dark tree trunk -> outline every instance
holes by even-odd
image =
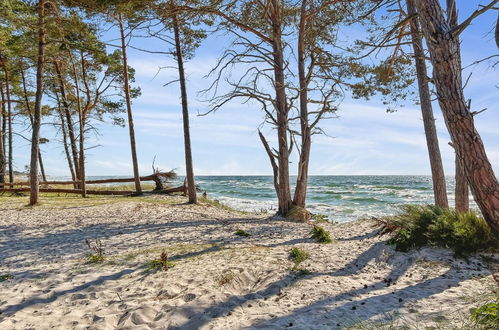
[[[56,70],[61,98],[62,104],[64,108],[64,114],[65,114],[68,131],[67,131],[70,143],[75,175],[77,179],[81,179],[79,173],[79,165],[78,154],[77,141],[75,133],[74,125],[72,117],[69,103],[67,99],[67,95],[65,87],[65,83],[62,74],[59,62],[54,62],[54,66]]]
[[[456,174],[455,181],[455,207],[456,211],[461,212],[465,212],[469,211],[469,192],[468,183],[465,176],[464,167],[461,160],[457,157],[456,153],[455,163],[456,171],[455,176]]]
[[[38,35],[38,57],[37,62],[36,85],[35,108],[34,108],[32,136],[31,143],[32,143],[31,150],[30,175],[30,181],[31,185],[30,194],[30,205],[34,205],[38,203],[39,186],[38,179],[38,168],[39,146],[39,140],[41,121],[41,105],[43,93],[44,83],[43,79],[44,69],[45,43],[45,25],[44,10],[45,0],[40,0],[38,4],[38,26],[39,30]]]
[[[431,96],[427,76],[427,69],[424,54],[424,50],[418,21],[415,17],[411,22],[411,31],[412,43],[415,59],[420,101],[424,127],[430,162],[432,177],[435,205],[442,208],[449,208],[446,187],[446,183],[439,145],[438,138],[431,101]],[[415,15],[415,10],[413,0],[407,0],[408,15]]]
[[[2,82],[0,80],[0,99],[1,105],[0,109],[1,113],[0,118],[0,188],[4,186],[1,183],[5,183],[5,171],[6,165],[5,167],[6,160],[5,153],[4,132],[5,134],[5,118],[6,120],[5,111],[5,99]]]
[[[28,95],[25,74],[24,69],[21,67],[20,69],[21,73],[24,97],[26,109],[30,120],[31,125],[33,126],[34,122],[33,113],[32,113]],[[41,151],[40,145],[39,148],[38,154],[40,170],[42,177],[42,181],[47,181]]]
[[[129,85],[129,76],[127,60],[126,46],[126,42],[122,18],[119,14],[118,20],[120,30],[121,42],[121,46],[123,58],[124,91],[125,95],[127,109],[129,132],[132,159],[136,193],[141,194],[142,192],[138,164],[135,139],[134,126],[131,103]]]
[[[292,204],[290,188],[289,171],[289,158],[288,135],[288,110],[285,87],[284,63],[283,48],[282,44],[281,7],[280,0],[272,0],[272,27],[272,42],[275,86],[276,98],[275,102],[277,122],[278,146],[278,170],[279,190],[277,191],[279,206],[279,213],[284,216],[287,214]]]
[[[70,59],[71,57],[73,71],[75,82],[75,88],[76,92],[79,121],[79,165],[80,177],[79,175],[81,195],[84,199],[86,196],[86,184],[85,163],[84,136],[85,130],[86,112],[83,108],[81,104],[79,84],[78,80],[78,76],[76,68],[72,54],[70,52]],[[84,60],[83,53],[81,53],[82,74],[85,78],[85,64]]]
[[[7,145],[8,143],[8,159],[7,161],[9,173],[9,181],[10,183],[14,182],[13,161],[13,148],[12,119],[12,103],[10,91],[10,74],[5,58],[0,58],[3,71],[4,71],[5,85],[5,94],[7,106],[7,118],[8,134],[7,136],[8,140]],[[4,117],[4,122],[6,121]]]
[[[57,100],[58,112],[61,124],[61,128],[63,144],[66,157],[66,158],[68,162],[68,166],[71,175],[72,181],[77,181],[76,173],[75,172],[73,163],[68,142],[68,136],[66,126],[66,124],[63,112],[61,105],[60,99],[57,93],[56,94]],[[77,189],[77,185],[74,185],[74,188]]]
[[[467,106],[463,91],[459,51],[460,47],[459,38],[452,34],[452,30],[444,18],[439,0],[417,0],[415,4],[425,37],[433,66],[433,76],[441,109],[457,155],[462,160],[465,174],[474,197],[485,219],[498,234],[499,232],[499,184],[486,154],[483,143],[475,127],[473,115]]]
[[[181,44],[180,35],[180,31],[177,16],[173,14],[173,24],[175,37],[176,55],[178,66],[181,95],[183,119],[185,151],[186,171],[187,186],[188,192],[189,203],[197,203],[197,198],[193,167],[189,122],[189,117],[185,76]],[[173,6],[173,1],[171,1],[171,2]]]
[[[455,209],[460,212],[467,212],[469,209],[469,189],[462,160],[460,160],[458,155],[456,151],[455,156]],[[455,28],[458,24],[458,17],[456,1],[454,0],[446,0],[446,5],[447,21],[450,28]],[[461,60],[460,49],[458,49],[457,53],[459,57],[459,64],[461,68]]]
[[[297,182],[294,195],[293,204],[305,208],[306,206],[306,199],[308,179],[308,171],[311,147],[311,131],[308,119],[308,81],[305,70],[305,35],[306,14],[307,0],[303,0],[301,9],[297,53],[298,59],[298,68],[300,92],[299,97],[301,136],[301,149],[299,157]]]
[[[497,23],[496,21],[495,35],[495,39],[497,47],[499,48],[499,15],[498,13]]]

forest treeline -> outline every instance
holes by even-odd
[[[272,167],[280,214],[285,215],[293,208],[305,208],[310,157],[314,135],[323,133],[321,122],[335,117],[342,100],[347,96],[367,99],[380,94],[388,108],[411,97],[410,87],[416,84],[428,148],[436,207],[448,208],[447,190],[432,106],[434,99],[438,100],[456,155],[456,209],[462,213],[469,208],[468,194],[470,190],[486,221],[499,233],[499,185],[474,122],[475,112],[464,94],[460,34],[486,11],[497,10],[498,0],[487,1],[466,17],[460,17],[456,0],[293,0],[42,0],[36,1],[2,0],[0,19],[0,85],[2,112],[0,127],[0,183],[13,182],[13,137],[22,137],[31,143],[30,181],[31,185],[30,204],[37,204],[40,178],[46,182],[41,149],[48,140],[43,137],[42,120],[48,117],[58,130],[70,173],[77,189],[85,196],[85,151],[89,148],[85,139],[99,121],[111,119],[116,125],[128,126],[136,192],[141,194],[141,189],[134,129],[132,100],[140,95],[140,88],[132,88],[135,70],[128,65],[127,53],[137,35],[155,38],[166,45],[160,49],[141,49],[175,60],[175,82],[179,85],[184,134],[186,173],[189,202],[197,203],[189,127],[188,85],[184,66],[210,33],[223,33],[233,38],[208,75],[211,86],[203,92],[211,104],[209,112],[218,111],[231,102],[249,102],[260,107],[264,122],[276,135],[272,139],[259,130],[259,137]],[[345,41],[338,37],[340,31],[364,31],[362,40]],[[295,183],[290,180],[290,154],[297,152],[298,163]],[[113,30],[118,37],[115,41],[105,41],[103,30]],[[13,120],[23,121],[23,129],[15,132]],[[495,36],[499,50],[499,16]]]

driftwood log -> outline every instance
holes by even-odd
[[[100,195],[131,195],[135,194],[135,191],[106,190],[86,190],[87,194]],[[40,192],[51,193],[79,194],[81,194],[81,189],[69,189],[47,188],[40,188],[39,190]],[[154,193],[163,194],[168,194],[180,192],[185,193],[187,187],[183,186],[178,187],[169,189],[155,190]],[[0,188],[0,193],[8,192],[15,193],[26,192],[30,192],[30,188]]]

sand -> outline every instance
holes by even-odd
[[[453,258],[451,250],[426,248],[408,253],[397,252],[386,244],[387,236],[380,237],[370,220],[341,224],[320,224],[331,233],[336,242],[327,245],[315,243],[309,237],[310,225],[287,222],[266,214],[244,214],[207,205],[186,205],[181,197],[97,198],[82,202],[76,199],[59,198],[35,208],[25,207],[26,198],[0,197],[0,275],[10,274],[13,278],[0,282],[0,329],[335,329],[351,327],[368,327],[374,324],[403,325],[419,328],[436,324],[443,328],[461,327],[466,324],[470,309],[486,302],[495,287],[491,265],[478,256],[465,260]],[[87,239],[93,242],[98,238],[106,251],[103,263],[88,263]],[[293,262],[288,259],[289,251],[294,246],[310,252],[310,258],[298,266],[308,273],[292,270]],[[164,249],[175,266],[165,271],[148,270],[148,262],[157,258]],[[233,234],[240,228],[252,235],[244,238]]]

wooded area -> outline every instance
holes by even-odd
[[[86,138],[96,122],[106,119],[129,129],[129,140],[134,178],[116,182],[134,182],[136,195],[142,193],[140,182],[153,177],[140,177],[133,117],[132,100],[140,95],[140,88],[133,88],[135,70],[128,65],[127,50],[136,33],[161,40],[167,50],[145,50],[175,59],[183,124],[187,192],[190,204],[197,202],[189,119],[188,81],[185,72],[185,62],[194,57],[196,50],[210,32],[219,31],[233,37],[233,43],[228,46],[208,76],[213,83],[204,93],[209,96],[212,112],[220,110],[231,101],[250,102],[260,107],[266,125],[274,129],[276,145],[272,146],[273,139],[259,130],[259,136],[271,164],[280,214],[285,216],[293,208],[305,209],[310,160],[314,135],[325,133],[320,126],[325,120],[335,118],[346,94],[356,98],[382,97],[390,107],[409,97],[409,87],[417,84],[432,175],[436,207],[449,208],[446,183],[440,152],[432,100],[437,99],[455,151],[456,209],[462,212],[469,210],[468,190],[470,190],[485,220],[499,233],[499,184],[473,119],[482,111],[473,110],[464,92],[460,34],[485,12],[497,9],[498,0],[488,1],[467,17],[458,17],[459,7],[455,0],[446,0],[445,4],[438,0],[348,0],[304,0],[296,1],[274,0],[42,0],[36,1],[4,0],[0,8],[0,94],[1,98],[0,149],[0,185],[24,187],[8,188],[1,191],[30,191],[30,205],[38,204],[41,185],[59,183],[47,181],[41,150],[48,140],[43,136],[42,121],[49,116],[59,130],[71,180],[64,183],[75,186],[73,191],[84,196],[97,191],[87,190],[87,185],[98,182],[86,180]],[[13,137],[24,132],[14,132],[13,118],[25,118],[30,133],[31,154],[29,182],[14,183]],[[344,46],[338,38],[338,30],[352,26],[366,26],[366,38]],[[117,32],[120,44],[114,45],[101,40],[100,30],[104,24]],[[298,170],[294,189],[290,177],[290,154],[298,152]],[[238,77],[231,77],[231,70],[236,67],[244,72]],[[494,36],[499,49],[499,16]],[[63,189],[49,189],[53,192],[68,192]]]

